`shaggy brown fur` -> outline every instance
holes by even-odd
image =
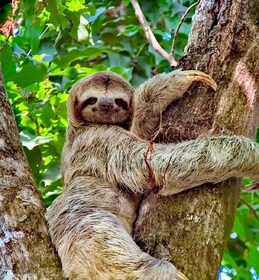
[[[68,102],[68,116],[69,124],[66,143],[62,157],[62,174],[64,185],[64,191],[56,200],[47,212],[47,218],[52,239],[61,259],[65,276],[74,280],[84,279],[95,280],[123,280],[127,279],[140,280],[181,280],[188,279],[169,262],[156,259],[141,251],[132,239],[131,234],[139,201],[139,194],[154,190],[154,185],[159,187],[161,195],[171,195],[207,182],[218,182],[231,177],[253,176],[259,178],[259,146],[251,140],[243,137],[227,136],[198,139],[177,144],[155,144],[150,164],[155,176],[151,181],[149,169],[143,155],[149,144],[147,140],[158,126],[160,115],[173,100],[182,96],[193,81],[202,81],[216,89],[215,82],[207,75],[198,71],[184,71],[178,70],[167,74],[158,75],[141,85],[135,94],[131,85],[119,76],[108,72],[99,73],[83,79],[76,83],[70,91]],[[133,118],[131,131],[127,130]],[[136,109],[134,118],[134,100]]]

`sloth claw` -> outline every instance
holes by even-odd
[[[215,81],[208,75],[203,72],[196,70],[185,70],[187,71],[183,71],[183,72],[191,82],[198,81],[208,85],[209,86],[215,91],[216,91],[217,87],[217,85]]]
[[[185,275],[178,271],[176,276],[175,280],[188,280],[188,279]]]

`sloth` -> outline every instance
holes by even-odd
[[[81,79],[70,90],[67,104],[68,116],[67,140],[62,153],[61,168],[64,190],[48,210],[46,215],[52,240],[60,256],[65,277],[75,280],[85,279],[94,280],[123,280],[127,279],[150,280],[182,280],[187,279],[171,262],[154,258],[140,249],[131,236],[141,194],[157,191],[157,195],[172,195],[208,182],[216,183],[231,177],[249,176],[259,180],[259,145],[249,139],[239,136],[204,137],[175,144],[155,143],[148,165],[144,155],[150,144],[149,140],[158,128],[161,114],[172,101],[182,96],[194,81],[202,82],[216,90],[216,84],[211,77],[202,72],[194,70],[185,71],[177,70],[167,74],[159,74],[144,83],[136,90],[123,78],[110,72],[101,72]],[[154,173],[150,176],[150,167]]]

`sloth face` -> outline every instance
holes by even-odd
[[[114,87],[110,90],[105,91],[104,88],[90,88],[84,92],[78,105],[79,110],[82,119],[93,122],[102,123],[122,123],[128,120],[132,115],[131,101],[128,95],[122,91],[122,89]]]
[[[134,90],[128,82],[118,75],[108,72],[101,72],[80,80],[71,90],[68,110],[72,106],[71,113],[74,117],[74,119],[81,123],[95,123],[118,124],[124,127],[128,127],[133,117],[133,92]]]

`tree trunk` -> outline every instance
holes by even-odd
[[[218,89],[216,93],[198,85],[193,85],[184,97],[171,105],[163,115],[163,132],[160,137],[159,141],[168,142],[175,142],[207,135],[232,134],[238,134],[254,137],[256,125],[259,121],[259,28],[258,24],[259,12],[258,0],[209,0],[202,0],[193,21],[192,30],[184,57],[180,61],[180,67],[184,69],[198,69],[211,75],[217,81]],[[168,259],[191,280],[217,279],[217,274],[227,240],[232,227],[239,195],[240,180],[233,179],[217,185],[207,185],[170,197],[160,197],[154,194],[146,198],[141,205],[140,212],[135,228],[135,240],[146,251],[157,257]]]
[[[50,241],[44,216],[44,207],[35,186],[32,175],[22,149],[13,113],[8,102],[4,87],[2,78],[0,73],[0,279],[63,279],[61,275],[61,268],[59,260]]]

